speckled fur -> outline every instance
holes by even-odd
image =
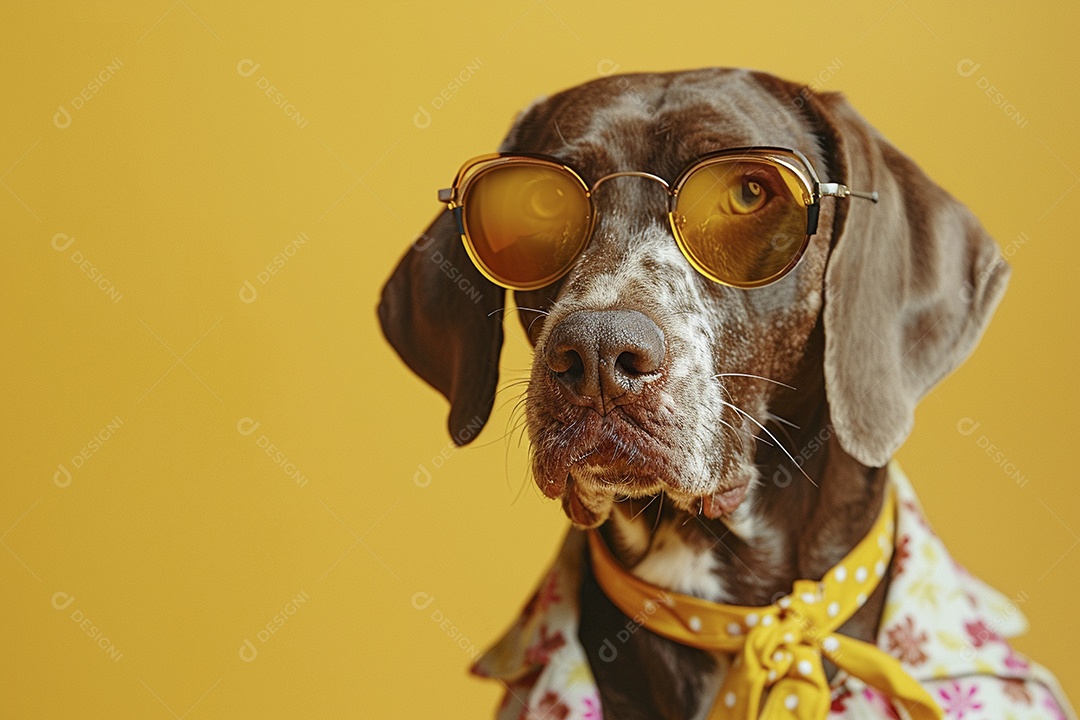
[[[547,497],[559,498],[576,524],[598,528],[622,564],[647,581],[715,601],[747,605],[769,605],[799,578],[818,579],[866,533],[882,502],[886,462],[910,430],[915,405],[928,388],[960,363],[973,348],[1004,289],[1009,267],[972,215],[863,121],[838,94],[817,94],[769,75],[741,70],[711,69],[679,73],[609,76],[536,101],[519,115],[500,150],[553,155],[578,170],[588,183],[615,171],[645,171],[672,181],[694,158],[716,149],[766,144],[802,150],[824,180],[882,192],[882,203],[824,198],[818,230],[797,267],[772,285],[747,291],[722,287],[697,274],[679,252],[665,220],[666,194],[654,180],[623,177],[603,183],[595,197],[599,217],[590,243],[569,274],[548,288],[515,294],[522,324],[536,351],[525,404],[535,480]],[[448,212],[443,212],[408,253],[385,288],[379,312],[388,339],[412,368],[451,400],[450,430],[458,444],[470,441],[489,414],[497,383],[503,294],[474,270],[464,254]],[[579,636],[598,682],[606,718],[702,718],[729,660],[641,631],[632,633],[615,660],[606,663],[598,651],[630,621],[603,594],[588,571],[583,580]],[[604,415],[567,401],[543,358],[551,329],[574,311],[618,308],[644,313],[662,329],[667,357],[638,399]],[[875,636],[886,588],[884,583],[839,631],[864,640]],[[712,520],[700,514],[705,496],[746,485],[747,497],[730,516]],[[467,300],[432,261],[435,251],[483,294],[480,301]]]
[[[637,177],[605,182],[597,196],[599,221],[590,245],[569,275],[557,287],[516,295],[519,306],[546,310],[546,318],[523,312],[522,319],[537,349],[526,405],[535,479],[549,497],[577,493],[624,562],[641,578],[674,590],[724,602],[767,603],[798,575],[799,524],[791,519],[806,514],[807,488],[783,494],[761,471],[782,462],[758,438],[768,439],[752,420],[723,402],[731,403],[764,425],[782,386],[746,377],[716,377],[726,372],[755,374],[798,387],[805,375],[820,377],[804,404],[812,408],[822,404],[819,362],[803,368],[802,359],[818,324],[822,303],[822,277],[830,244],[831,202],[825,200],[819,232],[796,270],[770,286],[749,291],[722,287],[698,275],[680,253],[665,222],[665,195],[660,185]],[[538,152],[559,157],[584,175],[587,181],[618,170],[647,170],[671,181],[696,156],[725,147],[776,145],[801,149],[825,178],[833,171],[810,121],[746,71],[704,71],[679,75],[608,77],[537,103],[521,117],[501,150]],[[633,309],[652,317],[665,335],[668,357],[661,382],[652,383],[640,401],[607,418],[562,401],[557,384],[541,358],[550,329],[575,310]],[[644,632],[633,636],[634,656],[652,661],[606,663],[592,655],[609,717],[690,717],[724,669],[716,657]],[[590,582],[585,585],[582,635],[588,652],[601,647],[589,639],[608,636],[625,620]],[[749,483],[748,499],[726,523],[698,516],[700,496]],[[605,437],[616,451],[603,462],[574,462]],[[869,517],[876,499],[872,481],[864,480],[862,517]],[[833,539],[841,556],[847,533]]]
[[[527,414],[536,483],[550,497],[577,493],[591,517],[573,517],[579,524],[598,526],[625,565],[641,578],[667,588],[721,602],[765,605],[787,591],[796,578],[818,578],[865,533],[881,502],[883,474],[856,461],[841,445],[831,422],[826,394],[822,309],[833,226],[842,224],[846,208],[835,218],[836,199],[823,200],[819,230],[796,269],[773,285],[747,291],[718,286],[697,274],[680,254],[664,221],[665,196],[658,184],[637,177],[604,183],[597,197],[599,221],[590,245],[569,275],[553,288],[517,295],[518,305],[546,311],[546,317],[523,311],[522,319],[537,350],[528,392]],[[620,76],[598,80],[534,104],[519,120],[502,150],[537,152],[560,157],[589,180],[620,170],[646,171],[671,180],[697,155],[721,148],[758,145],[791,147],[804,151],[823,180],[845,181],[848,171],[836,147],[836,128],[821,118],[829,101],[770,76],[744,71],[706,70],[681,74]],[[573,311],[611,308],[634,309],[651,317],[663,331],[669,350],[661,381],[651,383],[641,400],[605,417],[562,401],[555,381],[542,359],[548,332]],[[644,632],[633,635],[631,661],[604,663],[595,651],[626,620],[589,581],[583,590],[582,637],[598,678],[609,718],[690,717],[708,712],[701,700],[723,675],[726,660]],[[748,497],[733,515],[716,522],[700,516],[700,497],[748,483]],[[865,640],[873,639],[885,591],[884,585],[842,630]],[[723,373],[756,374],[797,388],[791,391],[777,384]],[[775,443],[777,438],[799,457],[801,472]],[[608,455],[578,459],[599,445]],[[769,421],[777,415],[792,421],[798,429]]]
[[[665,220],[666,195],[658,184],[635,177],[605,182],[597,194],[599,222],[589,247],[560,286],[557,298],[544,297],[549,316],[534,326],[537,349],[527,406],[536,480],[548,495],[563,496],[568,482],[601,524],[611,510],[613,483],[625,497],[650,497],[663,490],[687,512],[699,497],[758,481],[754,455],[755,419],[763,418],[776,385],[740,377],[715,377],[722,373],[754,373],[787,383],[821,309],[820,278],[828,248],[828,236],[819,234],[797,270],[771,286],[750,291],[721,287],[696,273],[677,249]],[[559,157],[591,179],[618,170],[643,170],[671,180],[698,155],[726,147],[779,144],[800,148],[825,172],[829,170],[812,129],[787,117],[788,110],[747,71],[705,71],[680,75],[607,78],[570,91],[579,102],[567,102],[566,93],[536,105],[522,117],[502,150],[540,152]],[[617,308],[642,311],[660,325],[669,349],[662,382],[650,384],[646,397],[612,417],[602,418],[560,402],[558,390],[541,358],[549,329],[573,311]],[[607,464],[574,462],[597,443],[598,436],[608,438],[620,455]],[[826,227],[832,218],[827,206],[821,224]],[[535,308],[526,296],[518,302]]]

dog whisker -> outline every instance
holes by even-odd
[[[756,441],[772,446],[768,441],[752,433],[748,433],[740,428],[738,428],[724,420],[721,418],[717,420],[723,425],[735,432],[740,444],[740,451],[744,451],[745,447],[742,436],[744,435]]]
[[[530,486],[534,488],[536,487],[535,483],[531,482],[530,472],[527,468],[523,474],[522,482],[511,504],[515,504],[524,494]]]
[[[495,444],[504,441],[508,441],[511,431],[508,430],[501,435],[486,442],[473,445],[472,447],[476,449],[482,449],[490,447]]]
[[[513,408],[511,411],[511,416],[519,410],[527,401],[527,396],[524,390],[515,395],[508,397],[499,406],[500,410],[513,402]]]
[[[797,425],[788,421],[766,410],[765,414],[768,421],[776,422],[780,430],[782,431],[784,436],[793,447],[795,446],[796,442],[788,430],[789,426],[797,430],[800,429]]]
[[[745,435],[758,442],[761,442],[772,447],[773,444],[753,433],[749,433],[728,423],[719,417],[719,422],[733,430],[738,435]],[[722,393],[725,394],[733,403],[735,398],[721,382],[719,386]],[[739,437],[741,451],[745,447],[742,442],[742,438]],[[722,403],[727,404],[725,401],[721,400]]]
[[[541,309],[523,306],[517,306],[516,310],[519,312],[523,310],[537,313],[544,316],[549,316],[550,312]]]
[[[720,399],[721,403],[731,408],[748,419],[756,425],[771,438],[806,478],[817,488],[818,485],[805,471],[790,453],[768,429],[755,418],[745,411],[733,404]]]
[[[766,412],[768,418],[782,424],[797,430],[801,430],[800,426],[786,419],[771,412]]]
[[[798,389],[786,383],[759,375],[748,373],[718,373],[712,377],[714,378],[727,377],[744,377],[758,379],[779,385],[792,390],[796,390]]]
[[[501,312],[504,316],[509,312],[513,311],[519,314],[523,310],[540,314],[545,316],[550,314],[550,312],[535,308],[521,306],[513,307],[505,307],[497,308],[486,315],[491,317]]]
[[[518,310],[519,317],[522,310],[530,312],[536,313],[536,317],[531,320],[527,328],[527,334],[531,337],[533,325],[538,321],[546,317],[550,316],[550,312],[535,308],[522,307],[519,305]]]
[[[648,502],[639,510],[635,513],[633,513],[632,505],[632,498],[631,501],[631,510],[632,514],[630,518],[631,521],[636,520],[656,499],[658,497],[662,498],[663,494],[662,492],[656,495],[652,496]]]
[[[587,451],[583,454],[579,456],[571,456],[570,460],[572,464],[573,463],[577,463],[589,457],[596,452],[596,448],[592,448]]]
[[[743,373],[720,373],[713,376],[715,378],[730,376],[750,377],[767,381],[795,390],[793,386],[787,384],[773,379],[758,375]],[[786,419],[766,410],[767,419],[777,422],[780,425],[786,425],[797,430],[801,428],[794,423]],[[721,382],[721,390],[733,401],[733,396]],[[781,428],[788,441],[794,443],[794,441],[785,428]],[[754,435],[754,438],[768,445],[773,446],[773,443],[769,443],[758,436]]]

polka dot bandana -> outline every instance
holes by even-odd
[[[617,564],[597,532],[590,532],[588,537],[594,575],[606,595],[629,617],[642,618],[645,628],[677,642],[710,651],[719,651],[736,655],[708,718],[746,718],[823,720],[830,710],[830,690],[822,662],[826,657],[851,676],[886,694],[914,720],[940,719],[943,712],[923,687],[906,673],[899,662],[874,645],[835,632],[861,607],[883,578],[892,556],[897,502],[891,489],[871,530],[840,563],[828,571],[820,581],[796,580],[792,592],[770,606],[754,607],[725,605],[667,591],[638,579]]]

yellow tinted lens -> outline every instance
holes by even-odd
[[[590,224],[590,204],[584,187],[575,176],[558,167],[529,163],[513,164],[507,163],[484,170],[470,181],[463,199],[464,228],[475,259],[489,275],[502,284],[519,289],[528,289],[543,286],[555,280],[569,268],[586,243]]]
[[[721,160],[696,169],[680,186],[674,213],[676,231],[684,251],[696,268],[714,280],[738,286],[753,286],[769,281],[789,269],[805,246],[807,223],[807,202],[802,185],[794,174],[785,167],[767,161]]]

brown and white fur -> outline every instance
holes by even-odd
[[[796,148],[807,155],[822,179],[880,193],[880,203],[823,198],[819,230],[796,269],[770,286],[747,290],[724,287],[698,275],[678,250],[665,219],[666,196],[659,184],[633,176],[607,181],[596,194],[598,217],[591,241],[571,272],[550,287],[514,294],[523,327],[535,349],[526,407],[535,481],[546,496],[559,498],[575,525],[599,528],[621,562],[640,578],[672,590],[740,606],[769,604],[798,578],[818,579],[866,533],[881,504],[887,462],[910,431],[917,400],[970,353],[1004,290],[1009,269],[976,219],[858,116],[838,93],[819,94],[769,75],[742,70],[710,69],[690,72],[609,76],[538,101],[520,114],[500,150],[557,156],[590,181],[614,171],[640,170],[671,180],[698,156],[723,148],[766,145]],[[460,445],[472,439],[471,427],[487,418],[496,392],[504,292],[473,269],[447,211],[442,213],[408,252],[384,290],[379,312],[385,334],[406,363],[451,400],[450,432]],[[689,718],[708,712],[706,699],[722,677],[727,659],[637,631],[613,660],[599,657],[600,648],[628,622],[585,573],[580,638],[590,658],[607,718]],[[632,391],[622,403],[589,404],[569,391],[551,364],[550,336],[570,315],[607,310],[637,311],[657,326],[663,340],[662,363],[628,385]],[[840,631],[872,642],[882,610],[883,585]],[[464,293],[432,258],[435,251],[483,295],[479,302]]]

